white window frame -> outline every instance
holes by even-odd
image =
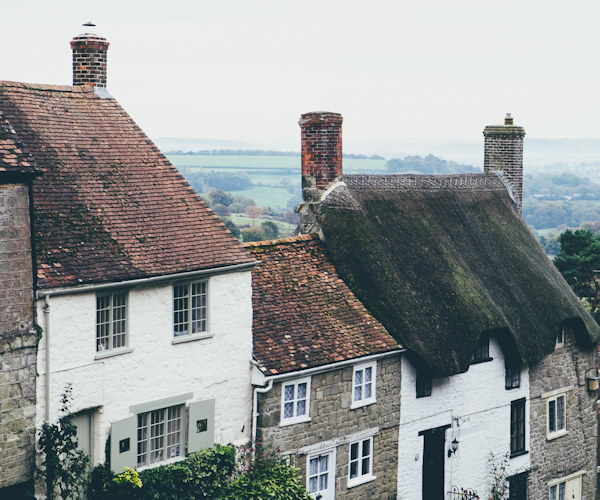
[[[568,434],[567,425],[567,415],[568,393],[574,388],[572,386],[562,388],[542,394],[541,398],[546,400],[545,404],[546,406],[546,422],[547,440],[549,441],[563,436]],[[558,399],[563,398],[564,405],[563,410],[563,428],[552,431],[550,429],[550,413],[551,415],[550,403],[554,401],[554,422],[556,428],[558,421]]]
[[[583,491],[582,478],[585,473],[585,470],[583,470],[564,477],[558,478],[548,482],[548,498],[552,500],[552,488],[555,487],[555,500],[559,500],[559,492],[560,484],[565,484],[565,500],[567,500],[568,487],[568,483],[575,480],[579,480],[579,498],[574,500],[581,500]]]
[[[311,388],[311,376],[299,379],[285,381],[281,383],[281,409],[280,426],[285,426],[310,421],[310,410]],[[302,384],[306,383],[305,413],[302,415],[297,416],[297,402],[299,401],[297,397],[298,391],[298,385]],[[291,400],[285,401],[285,387],[294,385],[294,398]],[[284,417],[285,413],[285,404],[292,402],[294,416],[286,418]]]
[[[351,409],[354,409],[375,403],[376,403],[376,391],[377,369],[377,362],[372,362],[359,364],[354,366],[352,378],[352,400]],[[364,397],[365,379],[365,374],[367,368],[371,368],[371,381],[369,382],[371,385],[371,396],[367,398]],[[356,399],[357,383],[356,385],[357,372],[362,372],[361,379],[362,382],[359,387],[360,387],[361,399]]]
[[[105,293],[98,293],[95,298],[96,310],[95,360],[115,355],[133,351],[129,346],[129,295],[128,290],[115,290]],[[98,334],[101,323],[108,325],[108,349],[98,349],[99,345],[99,339]],[[119,335],[124,335],[124,344],[118,347],[113,347],[115,335],[114,329],[116,321],[124,321],[124,332],[119,332]],[[124,305],[119,307],[124,307],[124,318],[114,319],[115,312],[114,297],[118,295],[124,296]],[[103,322],[98,321],[100,312],[99,305],[99,300],[108,297],[110,303],[107,309],[108,313],[107,321]]]
[[[164,408],[160,408],[146,412],[141,412],[136,415],[137,438],[135,443],[136,449],[136,454],[137,470],[142,470],[181,460],[185,458],[186,441],[186,419],[187,413],[185,403]],[[162,433],[152,437],[152,426],[157,424],[152,424],[152,418],[161,412],[163,412],[162,429]],[[168,442],[169,435],[175,434],[169,424],[178,420],[179,422],[179,442],[177,447],[173,442],[170,446]],[[162,459],[150,462],[151,453],[157,449],[161,449],[163,454]],[[139,460],[140,452],[140,446],[145,443],[147,448],[141,452],[146,456],[145,463],[140,464]],[[159,439],[162,438],[162,447],[151,450],[153,439]],[[175,449],[179,448],[178,453],[174,456],[167,456],[169,448]],[[178,411],[180,416],[176,419],[169,419],[171,411]],[[140,433],[146,430],[146,436],[140,440]],[[140,422],[145,422],[144,426],[140,427]]]
[[[336,483],[336,472],[337,468],[336,447],[325,449],[307,455],[306,464],[306,490],[310,492],[310,461],[321,456],[328,455],[330,462],[328,470],[328,480],[330,487],[326,492],[327,494],[323,496],[323,500],[331,500],[335,499]],[[322,494],[321,492],[317,492],[317,494]],[[310,494],[316,497],[313,493]]]
[[[172,319],[173,339],[172,343],[174,344],[213,337],[214,335],[210,333],[210,291],[209,280],[203,279],[201,280],[195,280],[173,283],[172,288]],[[204,329],[191,333],[194,329],[192,316],[193,310],[191,302],[192,300],[192,287],[195,285],[204,285],[205,305],[195,309],[200,309],[204,308],[204,319],[194,321],[204,321]],[[185,300],[176,296],[176,290],[180,287],[187,287],[187,308],[176,309],[176,301]],[[187,330],[176,331],[176,326],[184,324],[183,321],[176,322],[176,314],[183,314],[187,315]]]
[[[350,443],[348,451],[348,478],[347,487],[350,488],[361,485],[376,479],[373,473],[374,445],[374,436],[369,436]],[[365,457],[369,457],[369,469],[366,473],[362,473],[362,469],[363,461]],[[360,471],[361,473],[353,478],[351,477],[352,471],[352,466],[353,462],[357,462],[357,472]],[[364,455],[364,442],[370,441],[370,455]],[[358,444],[358,451],[357,458],[353,459],[352,454],[352,447]]]

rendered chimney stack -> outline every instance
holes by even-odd
[[[518,211],[522,211],[523,161],[523,142],[525,134],[524,127],[514,126],[512,116],[508,112],[504,125],[486,126],[483,133],[485,142],[484,157],[484,174],[498,174],[510,188]]]
[[[71,42],[71,46],[73,53],[73,85],[80,85],[96,87],[106,87],[107,81],[107,52],[109,45],[105,38],[99,37],[93,34],[86,33],[75,37]]]

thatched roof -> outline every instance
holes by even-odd
[[[438,378],[463,372],[468,369],[476,344],[483,331],[494,331],[506,355],[518,357],[525,363],[535,362],[554,350],[556,336],[565,321],[572,322],[578,341],[589,345],[600,340],[600,329],[584,308],[528,230],[501,180],[494,175],[464,174],[445,176],[402,175],[376,176],[344,176],[345,185],[335,189],[321,205],[319,217],[325,239],[341,276],[362,303],[408,351],[411,361]]]

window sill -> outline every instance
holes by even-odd
[[[280,426],[281,427],[295,424],[308,422],[311,421],[311,417],[307,416],[303,416],[305,417],[300,417],[292,418],[280,421],[279,427]]]
[[[515,386],[507,387],[505,385],[505,390],[512,390],[520,388],[520,385]]]
[[[528,454],[530,452],[527,450],[520,450],[522,451],[518,451],[511,453],[510,457],[511,459],[520,456]]]
[[[185,460],[187,458],[184,456],[180,456],[174,458],[154,463],[154,464],[142,466],[140,467],[136,467],[136,470],[139,472],[150,469],[174,463]]]
[[[368,475],[358,479],[348,480],[347,488],[349,489],[375,480],[377,477],[372,475]]]
[[[550,441],[559,438],[568,434],[569,432],[566,430],[560,430],[562,431],[555,432],[547,435],[547,441]]]
[[[195,341],[214,337],[214,334],[210,333],[201,333],[203,334],[181,335],[183,336],[174,337],[172,341],[173,345],[182,343]]]
[[[493,358],[491,357],[487,357],[485,358],[477,359],[473,359],[470,364],[472,365],[486,362],[493,361]]]
[[[122,347],[124,348],[110,349],[106,351],[97,351],[94,359],[97,360],[119,355],[133,352],[135,348],[131,347]]]
[[[375,398],[368,398],[370,399],[362,400],[357,402],[353,402],[350,408],[351,409],[355,409],[366,406],[377,403]]]

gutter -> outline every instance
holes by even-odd
[[[254,447],[256,442],[258,411],[258,393],[267,393],[272,389],[274,382],[289,379],[295,378],[332,371],[343,367],[355,365],[364,362],[372,361],[390,357],[404,353],[407,350],[401,348],[396,350],[378,354],[357,358],[350,359],[335,363],[289,373],[275,375],[267,377],[262,373],[258,367],[258,363],[254,360],[250,361],[253,365],[253,377],[252,385],[254,386],[253,395],[252,430],[252,444]],[[264,387],[258,387],[261,382]]]
[[[249,270],[253,270],[255,266],[261,263],[261,261],[256,261],[252,262],[223,267],[157,276],[119,282],[72,286],[73,287],[62,287],[36,291],[36,298],[38,299],[50,296],[66,295],[108,289],[142,286],[142,285],[166,282],[170,282],[198,277],[209,276]]]

